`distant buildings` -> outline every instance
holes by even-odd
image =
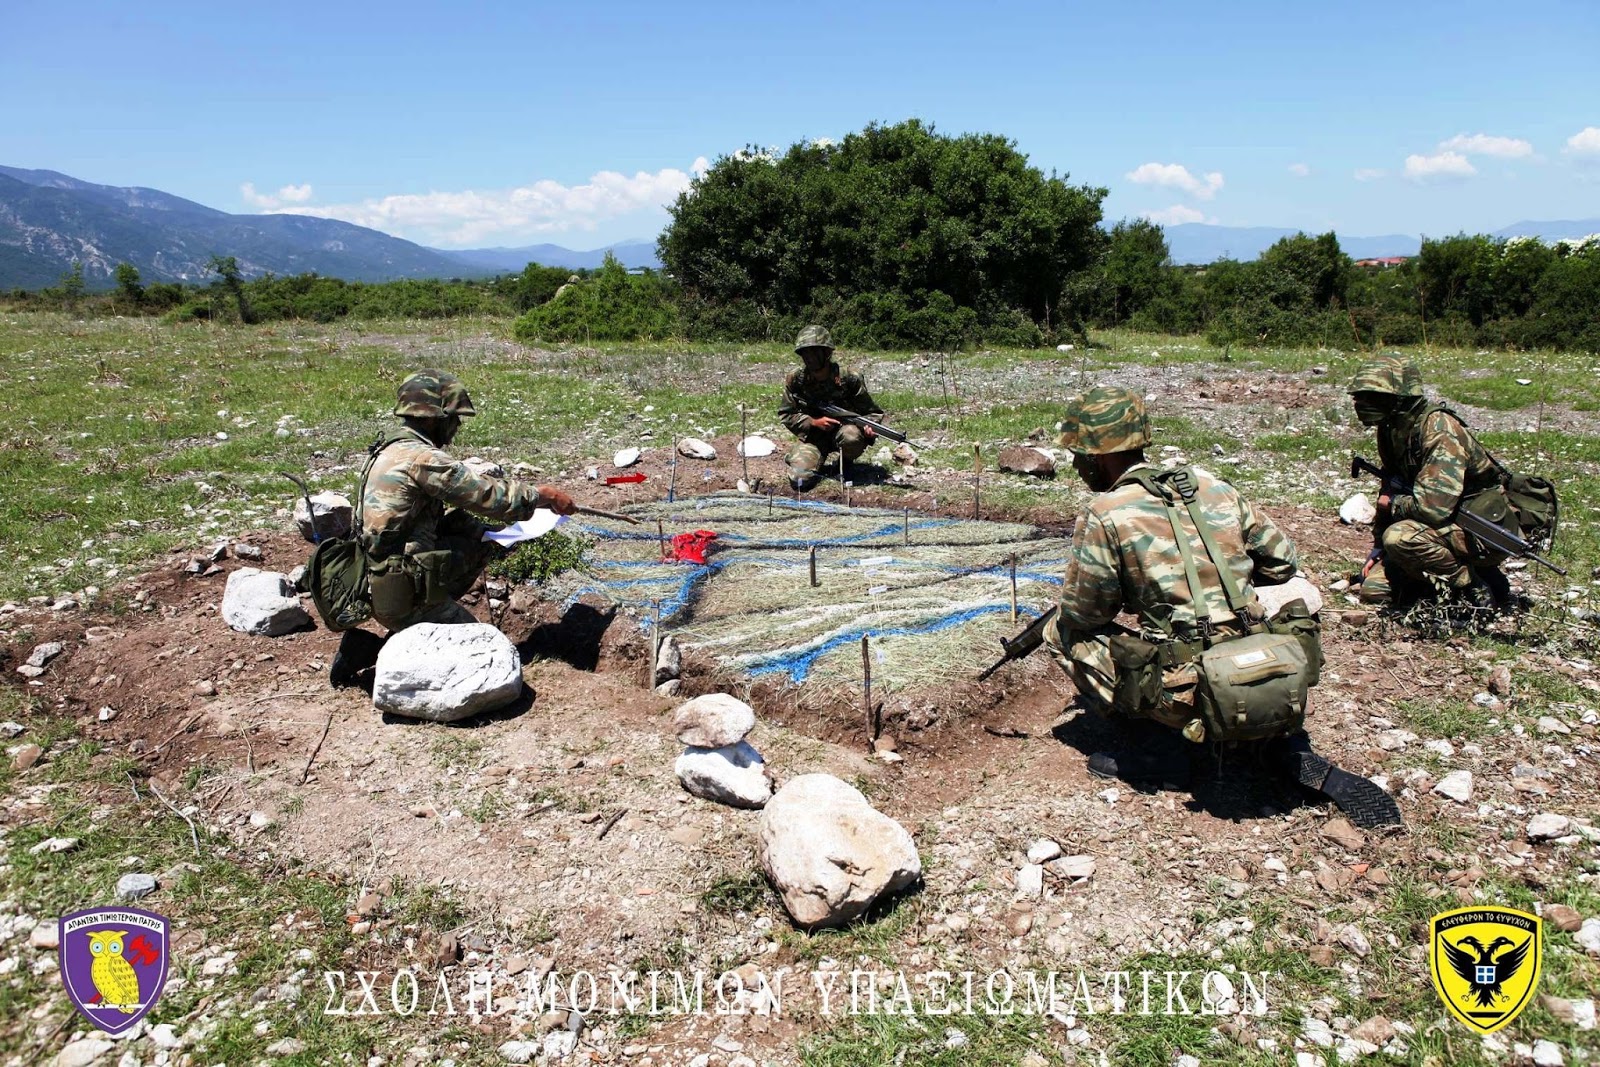
[[[1357,267],[1372,268],[1388,268],[1401,265],[1412,257],[1402,256],[1383,257],[1362,259],[1355,260],[1353,265]]]

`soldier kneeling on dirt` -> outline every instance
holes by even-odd
[[[472,588],[486,565],[507,550],[482,538],[489,525],[524,520],[542,507],[566,516],[574,511],[573,499],[559,489],[481,473],[446,453],[466,417],[475,416],[475,408],[462,382],[450,373],[426,369],[411,375],[400,386],[394,411],[404,428],[372,445],[359,488],[355,518],[356,534],[366,557],[371,593],[371,617],[393,633],[419,623],[473,623],[477,619],[457,600]],[[359,674],[374,665],[382,640],[366,630],[346,630],[329,675],[335,687],[361,684]]]
[[[1441,593],[1476,608],[1491,609],[1508,602],[1511,587],[1498,566],[1507,556],[1478,542],[1453,521],[1459,510],[1470,510],[1492,522],[1503,523],[1511,510],[1499,465],[1453,411],[1441,404],[1427,402],[1416,366],[1393,355],[1370,359],[1358,369],[1348,389],[1359,421],[1375,430],[1379,461],[1386,483],[1377,503],[1373,550],[1362,573],[1359,598],[1372,605],[1402,603]]]
[[[1070,403],[1063,425],[1062,443],[1074,453],[1074,470],[1096,494],[1076,526],[1056,618],[1044,636],[1054,658],[1068,672],[1089,712],[1144,730],[1127,754],[1094,753],[1088,768],[1098,776],[1185,783],[1190,778],[1188,742],[1268,742],[1293,778],[1329,797],[1363,826],[1400,822],[1395,803],[1371,781],[1341,771],[1313,752],[1303,727],[1310,687],[1316,684],[1322,661],[1318,624],[1302,600],[1292,600],[1269,621],[1254,586],[1283,584],[1297,572],[1297,552],[1289,538],[1226,483],[1193,466],[1167,470],[1145,463],[1144,450],[1152,441],[1143,399],[1126,389],[1101,386]],[[1114,621],[1124,610],[1138,616],[1139,633],[1130,633]]]
[[[837,406],[857,415],[880,416],[884,413],[867,391],[861,376],[843,371],[833,359],[834,348],[827,328],[811,324],[800,331],[795,348],[805,365],[789,375],[777,414],[798,441],[785,458],[791,485],[797,491],[809,490],[819,482],[828,456],[838,452],[847,463],[858,459],[876,435],[871,428],[845,423],[824,413],[825,406]]]

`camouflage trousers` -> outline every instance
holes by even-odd
[[[1471,584],[1473,567],[1496,567],[1505,557],[1499,553],[1487,554],[1477,552],[1464,530],[1454,524],[1434,528],[1415,520],[1400,520],[1388,525],[1381,537],[1383,557],[1371,570],[1360,586],[1359,597],[1364,603],[1381,604],[1416,595],[1425,595],[1441,584],[1459,590]]]
[[[847,462],[853,462],[864,453],[868,445],[868,439],[859,426],[846,423],[833,430],[810,430],[799,436],[799,440],[784,458],[790,478],[815,478],[823,474],[826,457],[835,453],[841,454]]]
[[[374,619],[393,633],[420,623],[457,624],[476,623],[478,619],[457,599],[471,590],[488,564],[506,554],[506,547],[482,539],[482,534],[489,527],[469,513],[456,509],[448,513],[439,525],[439,535],[433,548],[449,552],[449,562],[442,577],[447,598],[430,605],[419,602],[408,612],[387,618],[375,613]]]
[[[1088,631],[1061,631],[1055,626],[1048,627],[1045,643],[1052,657],[1071,679],[1083,706],[1092,713],[1102,718],[1129,719],[1112,707],[1118,671],[1111,652],[1111,637],[1127,632],[1118,627],[1109,625]],[[1193,662],[1169,668],[1163,672],[1163,693],[1160,707],[1146,717],[1168,726],[1181,727],[1196,715],[1197,669]]]

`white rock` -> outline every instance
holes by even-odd
[[[1585,998],[1570,1001],[1573,1025],[1581,1031],[1591,1031],[1597,1028],[1596,1003],[1593,998]]]
[[[1537,720],[1536,727],[1537,731],[1542,734],[1571,734],[1571,728],[1559,719],[1552,716],[1542,716]]]
[[[1040,839],[1033,842],[1027,850],[1027,857],[1029,862],[1035,864],[1042,864],[1061,856],[1063,850],[1059,844],[1053,840],[1047,839]]]
[[[689,700],[675,709],[673,717],[673,729],[678,741],[690,747],[712,749],[736,744],[744,739],[756,725],[755,713],[749,705],[727,694],[711,693]]]
[[[1314,615],[1323,609],[1323,598],[1316,586],[1303,577],[1296,577],[1282,584],[1273,586],[1257,586],[1255,589],[1257,597],[1265,609],[1269,618],[1277,615],[1285,605],[1294,600],[1304,600],[1310,613]]]
[[[1021,867],[1016,878],[1016,897],[1023,899],[1037,899],[1042,895],[1044,867],[1036,863],[1030,863]]]
[[[1473,779],[1470,771],[1458,770],[1445,775],[1434,787],[1433,792],[1461,803],[1466,803],[1471,799],[1473,788]]]
[[[109,1041],[93,1038],[86,1038],[68,1045],[47,1062],[50,1067],[87,1067],[113,1051],[115,1046]]]
[[[1573,934],[1575,943],[1592,956],[1600,956],[1600,918],[1589,918],[1584,920],[1579,930]]]
[[[1447,759],[1454,756],[1455,750],[1452,743],[1444,739],[1435,739],[1424,742],[1424,749]]]
[[[829,774],[806,774],[790,780],[766,806],[758,823],[758,859],[795,921],[803,927],[842,925],[863,912],[879,897],[911,886],[921,875],[920,860],[912,837],[899,823],[875,810],[858,790]]]
[[[347,536],[351,530],[353,519],[353,509],[350,499],[341,494],[330,491],[322,491],[311,496],[311,503],[315,510],[315,532],[303,496],[295,500],[293,516],[303,538],[309,541]]]
[[[520,697],[523,685],[520,660],[516,648],[501,630],[487,624],[442,624],[424,623],[411,626],[390,637],[377,658],[372,702],[378,709],[399,715],[439,722],[452,722],[500,707]]]
[[[546,1035],[542,1043],[541,1054],[545,1060],[565,1059],[571,1056],[577,1045],[578,1035],[569,1030],[562,1029]]]
[[[742,808],[760,808],[772,798],[771,781],[762,757],[754,747],[742,740],[728,746],[712,748],[689,746],[677,760],[675,770],[680,781],[690,793],[708,800]]]
[[[1327,1022],[1309,1015],[1302,1018],[1301,1028],[1304,1038],[1314,1045],[1326,1048],[1332,1048],[1334,1041],[1334,1036]]]
[[[657,653],[654,680],[657,686],[669,680],[680,678],[681,670],[681,652],[676,635],[668,635],[660,641]]]
[[[1377,514],[1375,506],[1364,493],[1357,493],[1346,499],[1340,506],[1339,515],[1342,522],[1348,525],[1368,525],[1374,522]]]
[[[763,458],[774,454],[777,447],[775,442],[763,436],[753,435],[743,439],[738,446],[738,451],[740,455],[751,458]]]
[[[224,591],[222,609],[223,620],[234,630],[258,636],[279,636],[303,627],[312,620],[301,604],[287,576],[279,572],[263,571],[253,568],[242,568],[229,574]]]
[[[149,1033],[150,1040],[160,1048],[173,1049],[179,1048],[182,1042],[176,1033],[172,1024],[164,1023],[152,1027]]]
[[[628,447],[615,453],[613,459],[613,465],[618,468],[625,468],[638,462],[642,454],[641,450],[636,447]]]
[[[29,938],[30,947],[54,950],[59,948],[59,922],[53,919],[39,923],[31,932]]]
[[[680,439],[677,444],[677,450],[681,455],[691,458],[708,461],[717,459],[717,452],[714,446],[698,438],[689,437]]]
[[[119,900],[130,902],[138,900],[156,891],[158,887],[157,878],[147,873],[129,873],[120,877],[116,886],[116,895]]]
[[[501,1057],[509,1063],[518,1064],[532,1063],[542,1047],[538,1042],[513,1040],[505,1042],[499,1046],[498,1051]]]
[[[1047,868],[1060,877],[1074,881],[1080,881],[1092,877],[1096,869],[1096,862],[1091,855],[1075,855],[1060,858],[1047,864]]]
[[[1532,1051],[1533,1063],[1538,1067],[1564,1067],[1565,1061],[1561,1048],[1553,1042],[1545,1039],[1535,1041]]]
[[[1526,828],[1526,835],[1530,842],[1549,840],[1563,836],[1568,833],[1571,824],[1569,819],[1565,816],[1553,813],[1540,813],[1529,821]]]
[[[1376,739],[1380,748],[1385,751],[1398,751],[1403,749],[1410,743],[1418,740],[1418,736],[1410,731],[1402,729],[1392,729],[1381,732]]]

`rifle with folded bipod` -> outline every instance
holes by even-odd
[[[1487,547],[1510,556],[1528,559],[1565,577],[1568,572],[1539,555],[1532,544],[1517,533],[1465,509],[1458,509],[1452,521]],[[1350,475],[1353,479],[1365,473],[1383,479],[1385,492],[1390,493],[1409,491],[1407,486],[1387,474],[1370,461],[1358,455],[1352,455]]]
[[[836,405],[821,405],[822,413],[828,417],[870,429],[878,436],[900,443],[910,444],[907,435],[874,418],[856,413]]]

